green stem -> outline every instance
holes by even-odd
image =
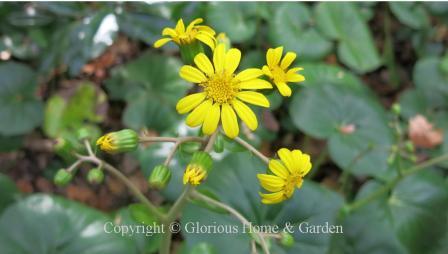
[[[399,175],[382,187],[377,190],[366,197],[362,199],[358,200],[351,204],[345,208],[349,211],[353,211],[358,209],[381,196],[389,191],[399,182],[405,177],[413,174],[421,170],[431,166],[435,165],[448,159],[448,154],[447,154],[428,160],[420,164],[403,171],[402,175]]]
[[[385,36],[384,47],[383,58],[388,70],[389,80],[390,83],[393,88],[398,88],[400,84],[399,76],[397,70],[394,53],[394,48],[392,39],[389,10],[387,10],[383,13],[385,13],[384,20],[384,32]]]
[[[313,168],[308,174],[306,177],[310,179],[313,179],[316,175],[320,168],[322,164],[326,162],[328,155],[328,149],[326,145],[313,164]],[[306,152],[306,149],[305,150]]]
[[[151,213],[159,220],[163,220],[164,216],[158,209],[155,205],[151,203],[137,187],[123,174],[117,169],[111,165],[103,161],[96,157],[88,156],[78,156],[79,160],[93,163],[97,165],[97,166],[101,166],[110,173],[116,177],[126,185],[137,199],[146,206]]]
[[[166,230],[163,232],[160,246],[159,251],[160,254],[170,254],[171,245],[172,237],[172,233],[169,228],[171,223],[175,220],[180,212],[186,204],[190,195],[194,191],[195,187],[187,184],[182,193],[168,212],[168,214],[164,218],[162,222]],[[217,131],[210,136],[210,137],[204,149],[205,153],[211,151],[217,135]]]
[[[242,224],[250,227],[252,225],[251,224],[246,218],[233,208],[227,205],[209,197],[200,193],[196,191],[192,192],[192,197],[199,199],[210,204],[212,204],[223,209],[227,211],[240,221]],[[270,252],[266,242],[263,235],[259,233],[254,233],[258,236],[261,245],[265,254],[269,254]],[[256,232],[255,229],[254,232]]]

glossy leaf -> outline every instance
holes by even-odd
[[[32,130],[40,124],[42,120],[43,107],[42,103],[35,95],[37,84],[36,77],[34,71],[27,66],[19,63],[10,62],[0,64],[0,134],[7,136],[24,134]]]
[[[319,3],[316,8],[316,21],[319,28],[325,35],[334,40],[338,41],[338,46],[337,50],[339,59],[346,65],[352,69],[360,73],[364,73],[372,71],[380,66],[381,62],[371,34],[367,26],[355,4],[346,2],[336,3],[330,3]]]
[[[312,23],[312,14],[307,5],[303,3],[284,3],[276,8],[273,18],[269,18],[269,37],[274,47],[282,45],[285,51],[292,51],[298,53],[298,60],[313,60],[322,58],[329,53],[332,48],[332,43],[317,30]]]

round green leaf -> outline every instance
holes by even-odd
[[[0,134],[2,135],[9,136],[23,134],[27,133],[36,127],[41,123],[43,114],[43,107],[42,102],[37,99],[35,95],[35,92],[37,84],[34,71],[25,65],[13,62],[0,63],[0,75],[1,79],[0,86]]]
[[[256,29],[256,18],[249,14],[256,8],[258,3],[240,3],[218,2],[212,2],[208,4],[207,17],[207,23],[218,32],[224,32],[229,37],[231,41],[237,43],[247,41],[255,35]]]
[[[104,215],[99,212],[72,201],[46,195],[36,194],[16,203],[6,209],[0,219],[0,244],[2,247],[2,253],[26,253],[45,254],[49,253],[72,254],[86,253],[85,254],[137,253],[135,248],[129,239],[118,234],[106,233],[104,229],[105,222],[112,222],[111,218]]]
[[[344,170],[350,170],[356,175],[370,175],[382,178],[388,178],[395,173],[388,168],[387,161],[389,149],[393,142],[392,133],[387,124],[387,117],[382,107],[369,92],[354,77],[344,77],[351,74],[338,74],[337,69],[323,65],[319,66],[305,66],[306,87],[301,91],[296,92],[289,107],[289,111],[294,124],[307,134],[317,138],[329,139],[329,150],[331,158]],[[340,128],[352,125],[354,128],[352,133],[343,133]],[[321,76],[314,75],[308,80],[307,72],[311,70],[321,74]],[[342,78],[337,79],[337,75]],[[345,78],[345,82],[340,81]]]
[[[412,28],[416,29],[420,29],[429,26],[429,19],[427,14],[422,4],[418,3],[406,2],[389,2],[389,7],[390,5],[391,10],[400,22]]]
[[[364,73],[372,71],[380,66],[381,62],[371,34],[363,18],[355,4],[347,2],[341,3],[319,3],[316,8],[316,21],[319,28],[323,33],[329,37],[338,41],[338,56],[343,63],[352,69],[360,73]]]
[[[299,54],[299,59],[311,60],[321,58],[329,53],[332,47],[332,43],[320,34],[320,32],[315,29],[312,24],[311,14],[308,7],[303,3],[284,3],[275,9],[274,17],[269,19],[269,37],[274,47],[280,46],[284,46],[286,51],[293,51]]]
[[[425,171],[405,178],[386,196],[380,198],[357,211],[348,215],[344,220],[345,237],[339,238],[335,247],[341,253],[435,253],[439,249],[447,245],[443,238],[447,231],[448,188],[447,183],[440,175],[430,171]],[[357,199],[362,198],[381,187],[380,183],[372,181],[363,186]],[[376,223],[365,223],[374,221]]]
[[[173,127],[180,118],[175,109],[176,102],[184,96],[188,86],[179,76],[178,71],[181,65],[176,59],[148,52],[147,52],[139,58],[127,64],[114,69],[112,76],[106,83],[107,88],[113,98],[127,100],[127,105],[123,115],[123,122],[129,127],[136,129],[145,127],[161,131],[165,131]]]
[[[432,57],[419,60],[416,64],[414,70],[413,75],[413,79],[417,88],[419,88],[423,93],[432,106],[437,107],[444,106],[448,105],[448,76],[443,74],[442,70],[440,68],[441,59]]]

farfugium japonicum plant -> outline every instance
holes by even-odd
[[[186,125],[199,130],[200,134],[196,136],[166,137],[156,137],[139,134],[137,130],[125,129],[107,133],[96,140],[89,140],[88,134],[83,138],[86,154],[75,154],[77,159],[68,169],[60,169],[53,180],[60,186],[66,186],[73,178],[79,165],[83,163],[90,163],[94,165],[87,176],[90,183],[100,184],[105,177],[104,173],[108,173],[122,181],[142,204],[154,215],[158,223],[167,227],[178,218],[187,202],[195,200],[205,202],[225,210],[237,218],[244,218],[241,214],[231,207],[198,191],[197,187],[205,182],[214,164],[214,153],[223,151],[222,141],[224,137],[240,145],[254,154],[266,164],[266,173],[252,176],[258,178],[260,188],[252,190],[259,195],[259,201],[267,206],[288,201],[302,185],[304,178],[312,168],[310,156],[296,147],[280,148],[274,158],[267,157],[239,136],[243,127],[255,132],[259,125],[255,108],[270,108],[270,102],[266,96],[266,91],[279,92],[282,96],[289,97],[292,93],[291,84],[302,82],[306,79],[300,72],[302,68],[293,65],[297,55],[281,46],[268,49],[266,53],[266,65],[241,69],[240,65],[245,53],[232,46],[229,39],[222,33],[218,34],[212,27],[205,25],[203,18],[198,18],[186,24],[181,18],[174,28],[167,27],[163,29],[161,38],[154,43],[154,48],[159,48],[169,43],[175,43],[179,48],[184,65],[179,69],[179,78],[195,85],[190,93],[179,99],[176,108],[178,113],[184,115]],[[159,190],[164,189],[172,179],[172,171],[170,164],[177,149],[185,143],[195,142],[201,149],[193,153],[190,162],[184,166],[185,170],[181,181],[173,184],[183,185],[183,192],[168,210],[164,210],[154,204],[120,171],[99,157],[99,151],[113,155],[134,151],[140,144],[163,142],[172,143],[173,147],[163,164],[155,166],[147,180],[150,187]],[[291,242],[292,236],[285,234],[271,236],[258,233],[251,235],[251,245],[253,249],[260,249],[265,253],[272,253],[268,243],[271,238],[285,242]],[[170,253],[172,236],[168,229],[163,234],[159,252],[163,254]],[[246,219],[240,219],[243,224],[249,223]]]

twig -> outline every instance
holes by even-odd
[[[251,227],[251,224],[246,218],[233,208],[227,205],[202,194],[196,191],[191,192],[191,196],[195,198],[200,199],[208,203],[210,203],[218,207],[225,209],[235,217],[244,225]],[[262,234],[258,233],[255,233],[258,237],[260,239],[260,243],[262,247],[265,254],[269,254],[270,252],[265,240]]]

